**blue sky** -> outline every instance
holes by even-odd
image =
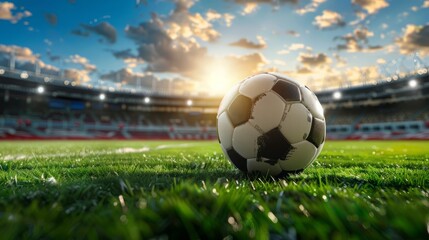
[[[416,53],[428,64],[429,46],[429,1],[419,0],[399,1],[379,0],[375,1],[363,0],[228,0],[211,1],[207,0],[194,1],[190,0],[126,0],[87,1],[79,0],[42,0],[34,1],[22,0],[18,1],[0,1],[0,64],[6,65],[11,51],[15,52],[21,61],[39,62],[43,67],[56,70],[68,68],[68,78],[76,78],[76,82],[95,82],[99,79],[109,82],[119,81],[123,84],[134,85],[136,78],[156,80],[165,79],[186,79],[194,89],[211,89],[221,93],[229,86],[247,76],[260,71],[275,71],[284,73],[316,88],[341,86],[347,81],[362,82],[362,72],[372,78],[379,78],[376,64],[392,65],[391,61],[403,56],[406,62]]]

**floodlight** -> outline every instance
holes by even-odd
[[[342,95],[341,92],[337,91],[333,93],[333,98],[339,100],[337,99],[341,99]]]
[[[408,83],[408,84],[411,88],[415,88],[418,84],[417,80],[413,79],[411,79]]]
[[[21,73],[20,76],[22,79],[26,79],[30,76],[29,75],[28,73],[24,71],[24,72]]]
[[[43,86],[39,86],[37,89],[37,92],[40,94],[42,94],[44,91],[45,90]]]

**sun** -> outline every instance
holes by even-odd
[[[205,79],[203,81],[208,88],[209,92],[213,95],[222,95],[229,90],[233,83],[231,78],[232,72],[232,68],[226,64],[219,60],[207,65],[204,70],[204,75]]]

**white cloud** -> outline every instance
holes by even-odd
[[[89,62],[90,61],[86,58],[77,54],[69,56],[66,60],[66,62],[73,63],[78,65],[82,67],[84,69],[71,68],[65,69],[64,72],[64,76],[69,79],[76,82],[78,84],[80,84],[84,82],[89,82],[91,79],[90,74],[96,71],[97,67]]]
[[[247,15],[252,13],[256,11],[258,6],[257,3],[253,2],[250,2],[245,4],[243,9],[241,13],[243,15]]]
[[[305,53],[300,53],[297,59],[303,66],[314,68],[315,67],[324,67],[329,65],[332,61],[326,54],[322,53],[315,54]]]
[[[300,15],[303,15],[310,12],[315,12],[321,3],[323,3],[327,0],[313,0],[308,4],[306,5],[302,8],[296,10],[295,12]]]
[[[292,46],[289,46],[288,50],[292,51],[305,48],[305,45],[300,43],[294,43],[292,44],[290,45]]]
[[[359,12],[356,12],[357,19],[348,23],[352,26],[353,26],[358,24],[364,21],[367,16],[367,14],[361,11],[357,11]]]
[[[222,14],[217,12],[218,11],[212,10],[211,9],[206,12],[206,20],[209,22],[220,20],[223,20],[227,26],[228,27],[230,27],[232,24],[232,22],[235,17],[234,15],[227,13]]]
[[[32,16],[32,13],[26,10],[22,11],[23,12],[18,12],[14,14],[12,11],[16,9],[16,6],[13,4],[15,3],[7,2],[0,2],[0,19],[7,20],[13,23],[16,23],[23,18]]]
[[[171,14],[164,22],[167,30],[167,33],[171,39],[183,38],[188,39],[196,37],[202,40],[211,42],[216,40],[220,37],[220,33],[215,30],[210,22],[217,19],[221,18],[220,14],[214,11],[215,10],[210,10],[207,12],[205,17],[199,13],[190,13],[189,10],[194,4],[194,0],[175,0],[176,5],[175,8]],[[232,20],[230,15],[227,16],[228,22],[230,25]]]
[[[410,24],[405,27],[403,36],[397,39],[396,38],[396,43],[399,47],[401,54],[409,54],[414,52],[418,52],[424,55],[429,55],[429,44],[428,46],[429,38],[429,24],[421,26]]]
[[[322,29],[333,27],[338,27],[345,26],[345,23],[342,16],[338,13],[333,11],[328,10],[324,10],[322,14],[323,15],[316,16],[314,21],[313,24]]]
[[[85,71],[91,72],[95,71],[97,69],[95,65],[91,64],[90,63],[88,59],[77,54],[69,56],[69,58],[65,61],[68,62],[69,62],[77,64],[83,67]]]
[[[267,46],[265,39],[261,36],[257,36],[257,43],[251,41],[245,38],[242,38],[237,41],[231,43],[228,45],[232,46],[244,48],[251,49],[259,49],[266,48]]]
[[[59,72],[59,69],[56,67],[45,63],[41,60],[39,55],[34,53],[30,48],[13,45],[4,45],[0,44],[0,65],[8,66],[11,54],[14,54],[16,59],[16,68],[18,69],[31,71],[35,71],[37,63],[43,72],[48,73]]]
[[[374,14],[378,12],[381,9],[385,8],[389,6],[389,3],[385,0],[352,0],[352,3],[360,6],[370,14]]]
[[[384,49],[383,48],[383,46],[379,45],[370,45],[369,42],[368,38],[373,37],[374,33],[370,31],[366,28],[365,27],[361,27],[356,29],[351,33],[342,36],[336,37],[335,36],[335,40],[339,40],[343,42],[341,43],[336,45],[335,49],[341,51],[341,50],[345,50],[348,52],[372,52],[380,50]]]
[[[4,45],[0,44],[0,53],[6,54],[10,54],[14,53],[15,56],[17,60],[28,61],[33,63],[37,60],[39,59],[39,55],[33,54],[32,50],[30,48],[17,46],[15,45]]]
[[[211,9],[207,11],[206,14],[206,20],[209,21],[217,20],[222,18],[222,15],[216,11],[215,10],[211,10]]]
[[[89,77],[89,72],[85,70],[71,68],[69,69],[65,69],[64,72],[64,77],[79,84],[86,82],[89,82],[91,79],[90,75]]]
[[[124,63],[126,64],[128,68],[134,68],[138,66],[139,65],[144,64],[144,61],[140,59],[136,58],[125,58],[127,59],[123,59]]]
[[[234,15],[228,13],[224,13],[226,14],[223,14],[224,20],[228,28],[229,27],[232,25],[232,22],[235,17]]]
[[[357,19],[353,21],[350,22],[350,25],[356,25],[362,23],[366,18],[369,15],[375,14],[380,10],[389,6],[389,3],[385,0],[352,0],[352,3],[361,7],[363,9],[356,12]]]

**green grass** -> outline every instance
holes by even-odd
[[[217,142],[137,141],[49,141],[37,142],[0,142],[0,238],[5,239],[103,238],[139,239],[160,238],[220,239],[225,238],[254,239],[313,239],[429,239],[429,142],[398,141],[376,142],[327,142],[317,161],[300,175],[293,175],[286,179],[253,179],[237,171],[223,156]]]

